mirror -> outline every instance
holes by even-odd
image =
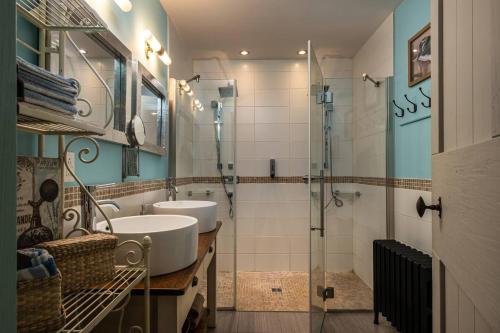
[[[147,135],[146,134],[146,129],[143,121],[139,115],[135,115],[131,121],[130,120],[128,131],[128,136],[130,145],[134,147],[139,146],[141,146],[145,144]]]
[[[133,96],[133,113],[142,119],[146,134],[144,140],[144,144],[140,149],[160,155],[166,154],[166,149],[168,133],[168,116],[166,100],[166,90],[158,80],[141,64],[138,62],[134,64],[133,87],[134,91]]]
[[[65,77],[72,77],[78,80],[81,87],[80,100],[77,106],[81,111],[79,115],[83,120],[103,128],[113,114],[113,119],[108,128],[125,134],[127,122],[127,95],[131,92],[127,90],[127,68],[130,64],[132,55],[130,50],[115,36],[110,31],[103,32],[87,33],[76,31],[70,31],[70,40],[66,39],[64,46],[65,55],[63,64],[59,64],[59,58],[55,56],[50,57],[52,71],[57,72],[60,65],[64,67]],[[109,88],[108,90],[85,61],[83,57],[84,55]],[[52,32],[51,37],[54,44],[59,44],[59,32]],[[72,42],[76,44],[76,49]]]

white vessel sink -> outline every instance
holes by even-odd
[[[143,215],[111,219],[114,233],[119,238],[119,242],[130,240],[135,240],[141,242],[144,236],[150,236],[152,240],[152,244],[150,260],[151,274],[153,276],[165,274],[177,271],[187,267],[194,263],[197,259],[198,251],[198,224],[197,219],[189,216],[167,215]],[[128,245],[118,249],[117,256],[118,264],[124,264],[126,253],[137,248]],[[97,224],[97,231],[107,231],[107,224],[105,221]]]
[[[170,214],[191,216],[198,219],[199,228],[199,232],[202,233],[208,232],[214,230],[216,227],[217,203],[209,201],[181,200],[177,201],[166,201],[153,204],[153,214]]]

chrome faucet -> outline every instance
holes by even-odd
[[[179,193],[178,187],[175,184],[174,178],[169,178],[167,184],[168,196],[167,200],[177,201],[176,200],[176,194]]]
[[[97,200],[98,205],[102,208],[108,208],[108,207],[112,208],[113,212],[119,212],[121,208],[118,203],[112,200]],[[96,208],[93,209],[92,226],[92,230],[96,231],[96,226],[97,210]]]

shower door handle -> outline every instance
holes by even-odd
[[[320,176],[315,176],[311,177],[312,182],[319,183],[320,188],[319,195],[320,218],[320,226],[318,227],[311,227],[312,232],[313,231],[320,231],[320,237],[324,237],[325,233],[325,208],[324,210],[325,202],[324,204],[325,198],[325,194],[324,181],[325,183],[324,174],[324,170],[320,170]]]
[[[324,210],[325,202],[325,194],[324,181],[325,183],[324,174],[324,170],[321,170],[320,173],[320,224],[320,237],[324,237],[325,231],[325,208]]]

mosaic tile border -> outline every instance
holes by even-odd
[[[396,178],[370,177],[338,176],[330,177],[329,176],[325,179],[327,183],[350,183],[377,186],[383,186],[424,191],[432,191],[432,180],[428,179]],[[239,184],[256,184],[279,183],[290,183],[297,184],[304,183],[303,177],[299,176],[295,176],[277,177],[273,178],[269,177],[255,176],[239,176]],[[192,178],[181,178],[176,180],[176,185],[187,185],[193,183],[198,183],[213,184],[220,183],[220,177],[194,177]]]
[[[168,179],[158,179],[156,180],[146,180],[142,181],[121,183],[106,185],[97,185],[95,195],[96,200],[114,199],[142,193],[160,190],[167,189]],[[385,178],[379,177],[360,177],[343,176],[339,177],[326,177],[326,182],[341,183],[351,183],[378,186],[386,186],[396,188],[409,189],[423,191],[432,191],[432,181],[428,179]],[[277,177],[273,178],[267,177],[261,177],[243,176],[239,178],[239,184],[262,184],[273,183],[300,184],[304,183],[303,177],[299,176]],[[67,208],[80,205],[81,199],[81,192],[78,186],[65,187],[64,196],[64,207]],[[175,184],[178,186],[193,184],[215,184],[220,183],[220,177],[185,177],[175,179]]]
[[[95,196],[94,196],[96,200],[114,199],[137,194],[160,190],[167,189],[167,179],[158,179],[156,180],[146,180],[134,182],[100,185],[96,185]],[[71,186],[69,187],[65,187],[64,192],[64,207],[67,208],[80,205],[81,203],[81,189],[77,186]]]

